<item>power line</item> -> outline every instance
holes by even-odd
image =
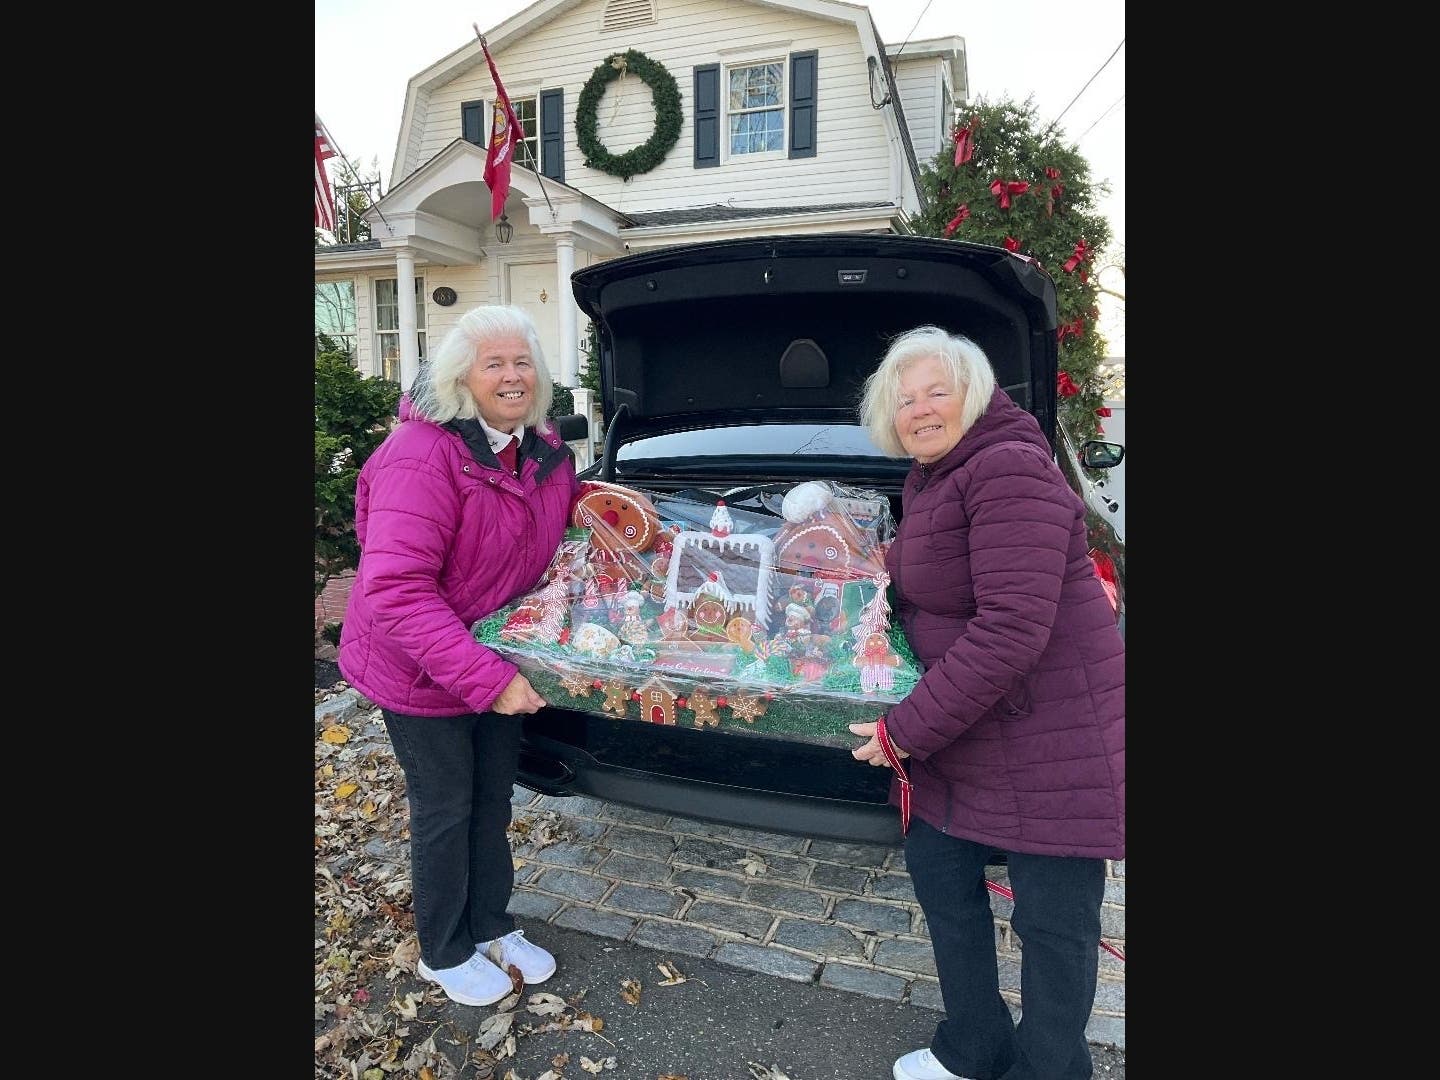
[[[1118,52],[1125,42],[1123,37],[1121,42],[1100,67],[1090,78],[1061,113],[1049,126],[1042,135],[1042,139],[1050,133],[1059,123],[1065,114],[1079,99],[1094,80],[1106,67]]]
[[[1123,94],[1114,102],[1075,140],[1077,143],[1091,130],[1115,109],[1115,107],[1124,101],[1125,95]]]
[[[895,56],[896,61],[913,34],[916,28],[933,1],[934,0],[928,0],[924,8],[923,8],[905,39],[897,50]]]

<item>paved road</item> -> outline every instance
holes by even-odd
[[[569,1080],[590,1076],[580,1065],[581,1054],[596,1062],[613,1055],[617,1067],[599,1074],[608,1080],[654,1080],[667,1074],[689,1080],[752,1080],[751,1063],[781,1072],[758,1075],[771,1080],[888,1080],[894,1058],[928,1042],[940,1015],[930,1009],[867,998],[852,993],[741,970],[712,961],[660,951],[521,918],[528,937],[553,951],[559,968],[549,982],[526,990],[552,993],[568,1000],[583,993],[578,1007],[605,1022],[599,1035],[576,1030],[530,1034],[518,1039],[515,1057],[501,1062],[496,1078],[513,1068],[517,1078],[532,1080],[552,1068],[555,1055],[568,1052],[569,1062],[560,1072]],[[472,1035],[494,1008],[471,1008],[446,1002],[439,1014]],[[1124,1080],[1124,1053],[1093,1046],[1096,1078]],[[668,961],[686,977],[682,984],[660,987],[659,962]],[[621,993],[626,979],[641,983],[640,1005],[627,1004]],[[448,1047],[450,1059],[459,1064],[464,1047]],[[446,1039],[436,1037],[437,1048],[447,1050]]]
[[[517,885],[510,907],[529,936],[558,955],[559,972],[538,990],[556,994],[606,1021],[599,1035],[577,1030],[525,1034],[518,1038],[515,1057],[498,1063],[494,1079],[536,1080],[550,1069],[570,1080],[588,1076],[579,1059],[615,1057],[617,1068],[599,1074],[617,1080],[656,1080],[668,1074],[688,1080],[885,1080],[897,1055],[927,1044],[942,1009],[924,920],[905,872],[903,850],[719,827],[585,799],[551,799],[517,787],[512,807],[526,839],[516,839]],[[498,1012],[455,1005],[413,975],[399,974],[394,983],[378,981],[367,987],[377,1005],[429,988],[429,1000],[412,1027],[405,1051],[434,1027],[435,1047],[458,1067],[467,1061],[480,1025]],[[1102,983],[1091,1025],[1096,1077],[1124,1079],[1124,968],[1117,959],[1101,954]],[[356,733],[340,756],[392,755],[378,715],[347,696],[316,704],[317,729],[339,717],[347,719]],[[335,862],[336,873],[359,860],[388,864],[401,873],[408,864],[408,841],[396,821]],[[1019,945],[1008,938],[1009,903],[994,897],[1002,981],[1014,1011],[1018,1000]],[[659,987],[662,960],[688,976],[684,983]],[[623,1000],[621,983],[630,978],[644,987],[638,1007]],[[1115,937],[1123,943],[1123,908],[1116,907]],[[489,1080],[471,1061],[461,1077]],[[516,1024],[543,1025],[541,1017],[522,1013]],[[552,1058],[569,1051],[570,1062],[556,1070]]]

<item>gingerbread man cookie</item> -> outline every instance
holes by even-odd
[[[603,689],[606,696],[602,706],[603,710],[621,716],[625,715],[630,696],[630,691],[623,683],[616,679],[611,679],[604,684]]]
[[[592,530],[590,540],[592,547],[615,559],[648,551],[659,535],[661,527],[658,512],[647,497],[634,489],[597,481],[582,482],[582,494],[572,506],[571,524]]]
[[[709,696],[703,688],[698,688],[688,696],[689,707],[695,712],[694,725],[698,728],[718,726],[719,718],[715,711],[717,707],[717,701]]]

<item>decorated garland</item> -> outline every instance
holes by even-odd
[[[585,165],[626,180],[632,176],[650,171],[659,165],[678,140],[682,123],[681,100],[676,81],[664,66],[632,48],[623,53],[612,54],[594,70],[579,96],[576,117],[578,145],[585,156]],[[610,154],[596,134],[598,105],[608,84],[628,71],[632,72],[651,88],[656,109],[655,130],[647,142],[621,155]]]

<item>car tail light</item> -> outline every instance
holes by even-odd
[[[1118,611],[1118,592],[1113,561],[1110,556],[1095,549],[1091,549],[1089,553],[1096,575],[1099,579],[1106,594],[1114,609]]]

